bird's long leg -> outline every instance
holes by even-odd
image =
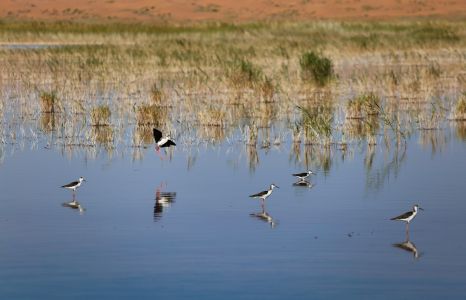
[[[155,149],[156,153],[162,161],[163,159],[164,161],[164,157],[161,155],[160,151],[160,148],[157,144],[155,147]]]
[[[407,222],[406,225],[406,234],[409,238],[409,222]]]

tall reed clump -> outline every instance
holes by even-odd
[[[41,115],[40,120],[39,126],[42,131],[48,133],[53,132],[59,125],[59,119],[58,114],[52,113],[45,113]]]
[[[346,129],[349,136],[360,137],[366,137],[368,145],[376,145],[376,135],[380,127],[378,115],[381,113],[381,102],[379,97],[372,92],[367,94],[363,94],[351,100],[349,100],[346,106],[346,119],[350,120],[356,119],[356,122],[348,122],[346,125]]]
[[[455,107],[453,114],[453,119],[456,120],[466,120],[466,94],[464,94],[463,97],[458,100]]]
[[[334,73],[332,60],[313,51],[311,51],[303,54],[300,59],[300,64],[302,73],[302,77],[305,81],[310,79],[314,82],[319,86],[324,86],[330,81]]]
[[[308,139],[307,143],[319,143],[325,145],[329,145],[332,140],[333,129],[334,111],[333,105],[329,103],[320,104],[311,106],[306,108],[298,106],[297,108],[301,111],[302,115],[301,127],[302,127],[306,138]]]
[[[115,146],[113,145],[114,139],[114,131],[112,127],[108,126],[95,126],[93,127],[92,128],[92,132],[91,139],[92,143],[99,144],[97,145],[103,146],[108,150]]]
[[[137,125],[140,126],[159,125],[165,122],[168,116],[168,111],[166,107],[162,107],[155,104],[150,105],[142,105],[136,108],[136,113]]]
[[[100,105],[92,109],[91,114],[91,125],[94,126],[109,126],[110,124],[111,111],[108,105]]]
[[[370,93],[361,95],[353,99],[349,100],[346,106],[346,119],[361,119],[366,118],[370,116],[377,116],[380,111],[380,98],[372,92]]]
[[[41,112],[44,113],[54,113],[59,111],[60,109],[60,105],[58,97],[55,91],[47,92],[43,91],[45,92],[41,92],[39,98],[40,98],[41,108]]]

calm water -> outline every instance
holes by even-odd
[[[258,149],[258,164],[251,170],[245,145],[239,144],[201,147],[189,153],[182,146],[175,149],[170,160],[161,161],[152,148],[143,149],[144,159],[134,161],[131,156],[114,153],[111,157],[102,152],[95,160],[78,153],[69,157],[55,150],[46,149],[40,144],[33,149],[10,146],[6,148],[0,170],[0,299],[83,299],[88,296],[97,299],[176,299],[260,299],[395,298],[463,298],[466,293],[466,144],[447,129],[444,144],[435,148],[420,145],[420,136],[411,137],[405,150],[398,154],[379,144],[369,156],[365,145],[355,145],[345,154],[333,148],[331,155],[331,166],[327,171],[310,164],[319,173],[312,178],[312,187],[294,186],[290,174],[307,168],[290,156],[290,142],[269,150]],[[393,245],[405,242],[404,224],[388,219],[410,209],[417,202],[424,208],[411,225],[410,240],[417,250],[413,253]],[[58,187],[83,175],[87,180],[77,193],[77,199],[86,210],[82,212],[61,205],[72,198],[71,193]],[[263,214],[259,201],[251,199],[247,195],[264,190],[272,182],[280,186],[266,202],[265,211],[268,221],[250,214]]]

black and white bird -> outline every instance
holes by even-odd
[[[60,187],[68,189],[73,191],[73,195],[75,193],[77,188],[80,187],[83,181],[87,181],[82,177],[81,177],[76,181],[74,181],[70,183],[66,184]]]
[[[405,213],[396,217],[389,219],[392,220],[402,221],[406,222],[406,228],[407,232],[409,228],[409,223],[414,219],[417,214],[419,210],[424,210],[417,204],[413,206],[413,210]]]
[[[304,181],[306,178],[312,174],[316,174],[314,173],[310,170],[309,170],[306,172],[292,174],[292,176],[299,178],[300,181]]]
[[[158,152],[160,148],[163,148],[172,146],[176,146],[176,143],[172,140],[171,139],[170,135],[163,137],[162,132],[158,130],[155,128],[153,128],[153,136],[156,144],[156,148]]]
[[[263,201],[272,194],[273,189],[275,188],[279,188],[279,187],[272,183],[269,188],[268,190],[262,191],[256,194],[251,195],[248,197],[255,198],[259,198]]]

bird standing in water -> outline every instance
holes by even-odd
[[[390,219],[393,220],[402,221],[406,222],[406,231],[408,234],[409,228],[409,223],[414,219],[417,214],[419,210],[424,210],[417,204],[413,206],[413,210],[405,213],[396,217]]]
[[[80,187],[83,181],[87,181],[81,176],[77,181],[74,181],[70,183],[66,184],[60,187],[68,189],[73,191],[73,198],[75,195],[76,189]]]
[[[279,188],[279,187],[272,183],[270,186],[270,188],[268,190],[262,191],[256,194],[251,195],[248,197],[255,198],[259,198],[263,201],[265,201],[266,198],[270,196],[274,188]]]

